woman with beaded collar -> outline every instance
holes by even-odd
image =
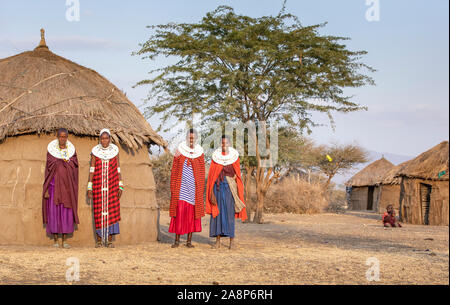
[[[119,159],[119,148],[115,145],[111,143],[111,132],[107,129],[100,130],[100,143],[93,148],[91,154],[89,182],[88,183],[88,197],[93,200],[94,217],[96,232],[96,247],[100,247],[104,245],[113,249],[112,236],[120,233],[119,226],[119,221],[121,220],[120,211],[120,200],[123,190],[123,184],[121,174]]]
[[[211,214],[210,225],[210,237],[216,237],[216,242],[213,248],[220,248],[220,237],[230,237],[229,249],[233,249],[234,245],[233,241],[235,234],[235,218],[239,218],[243,221],[247,219],[247,215],[243,196],[244,192],[243,182],[241,176],[239,154],[233,147],[229,147],[230,143],[228,136],[224,135],[222,138],[221,147],[213,152],[211,164],[209,169],[206,192],[206,214]]]
[[[187,241],[186,246],[193,249],[192,240],[192,236],[193,232],[201,232],[201,218],[205,215],[203,198],[205,179],[205,168],[203,148],[198,144],[195,143],[197,139],[197,133],[194,129],[190,129],[186,135],[186,140],[179,144],[174,156],[171,174],[170,187],[171,191],[170,212],[171,220],[169,229],[169,233],[175,233],[175,240],[172,246],[174,248],[179,247],[180,235],[187,234]]]
[[[57,131],[57,139],[50,142],[47,148],[47,159],[45,171],[45,178],[43,186],[43,198],[42,202],[43,222],[46,226],[46,232],[54,237],[54,246],[59,248],[58,239],[58,234],[62,234],[62,245],[65,249],[70,247],[66,240],[67,234],[74,233],[74,223],[79,224],[77,211],[78,203],[78,163],[76,151],[74,146],[68,139],[68,133],[67,129],[62,128]]]

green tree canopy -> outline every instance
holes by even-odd
[[[193,113],[202,113],[204,121],[237,119],[243,121],[253,120],[268,121],[276,119],[289,125],[307,129],[315,123],[310,120],[311,111],[325,112],[331,115],[331,111],[348,112],[364,109],[343,92],[344,87],[357,87],[375,83],[370,77],[360,73],[360,69],[375,70],[359,61],[366,51],[349,51],[343,43],[349,38],[333,36],[323,36],[317,31],[327,23],[303,27],[294,15],[288,14],[255,18],[236,14],[231,7],[221,6],[209,13],[198,23],[172,23],[165,25],[148,26],[153,30],[153,35],[143,44],[137,54],[145,58],[153,60],[160,56],[173,57],[177,59],[177,63],[149,72],[156,77],[140,81],[137,85],[151,84],[149,99],[152,103],[148,110],[148,115],[162,114],[162,126],[170,118],[174,117],[183,121],[191,120]]]
[[[327,176],[327,181],[324,188],[327,189],[333,177],[338,174],[342,174],[347,172],[359,164],[366,163],[368,160],[368,152],[358,145],[352,144],[342,144],[334,143],[330,145],[323,145],[318,147],[319,154],[317,156],[317,160],[316,162],[318,170]],[[331,159],[327,159],[327,154]]]

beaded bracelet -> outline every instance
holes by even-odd
[[[87,190],[90,191],[92,191],[93,187],[93,183],[92,182],[88,182]]]

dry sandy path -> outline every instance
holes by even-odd
[[[440,227],[407,225],[399,229],[383,229],[376,214],[362,212],[350,212],[343,214],[298,215],[286,214],[265,215],[266,223],[262,225],[237,223],[236,228],[237,249],[231,251],[225,247],[229,240],[224,239],[222,248],[218,250],[211,249],[212,240],[208,236],[209,217],[203,218],[203,232],[194,236],[194,249],[188,249],[183,244],[177,249],[170,248],[173,236],[167,233],[169,221],[168,212],[161,212],[161,242],[133,246],[119,246],[115,249],[75,248],[66,250],[49,247],[11,246],[0,246],[0,284],[66,284],[66,258],[75,257],[80,261],[80,281],[74,284],[291,284],[449,284],[449,227]],[[369,267],[365,261],[374,256],[380,263],[380,281],[367,281],[366,272]]]

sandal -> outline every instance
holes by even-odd
[[[175,248],[179,247],[179,241],[175,241],[175,242],[171,247],[171,248]]]
[[[95,245],[95,248],[101,248],[103,246],[101,241],[97,241]]]
[[[55,242],[53,245],[54,248],[59,248],[60,246],[58,242]]]
[[[196,246],[192,245],[192,243],[191,242],[187,242],[186,245],[186,247],[190,248],[194,248]]]
[[[114,244],[112,242],[108,242],[107,245],[108,248],[115,248]]]
[[[68,249],[72,247],[68,244],[68,243],[64,242],[63,244],[63,248]]]

